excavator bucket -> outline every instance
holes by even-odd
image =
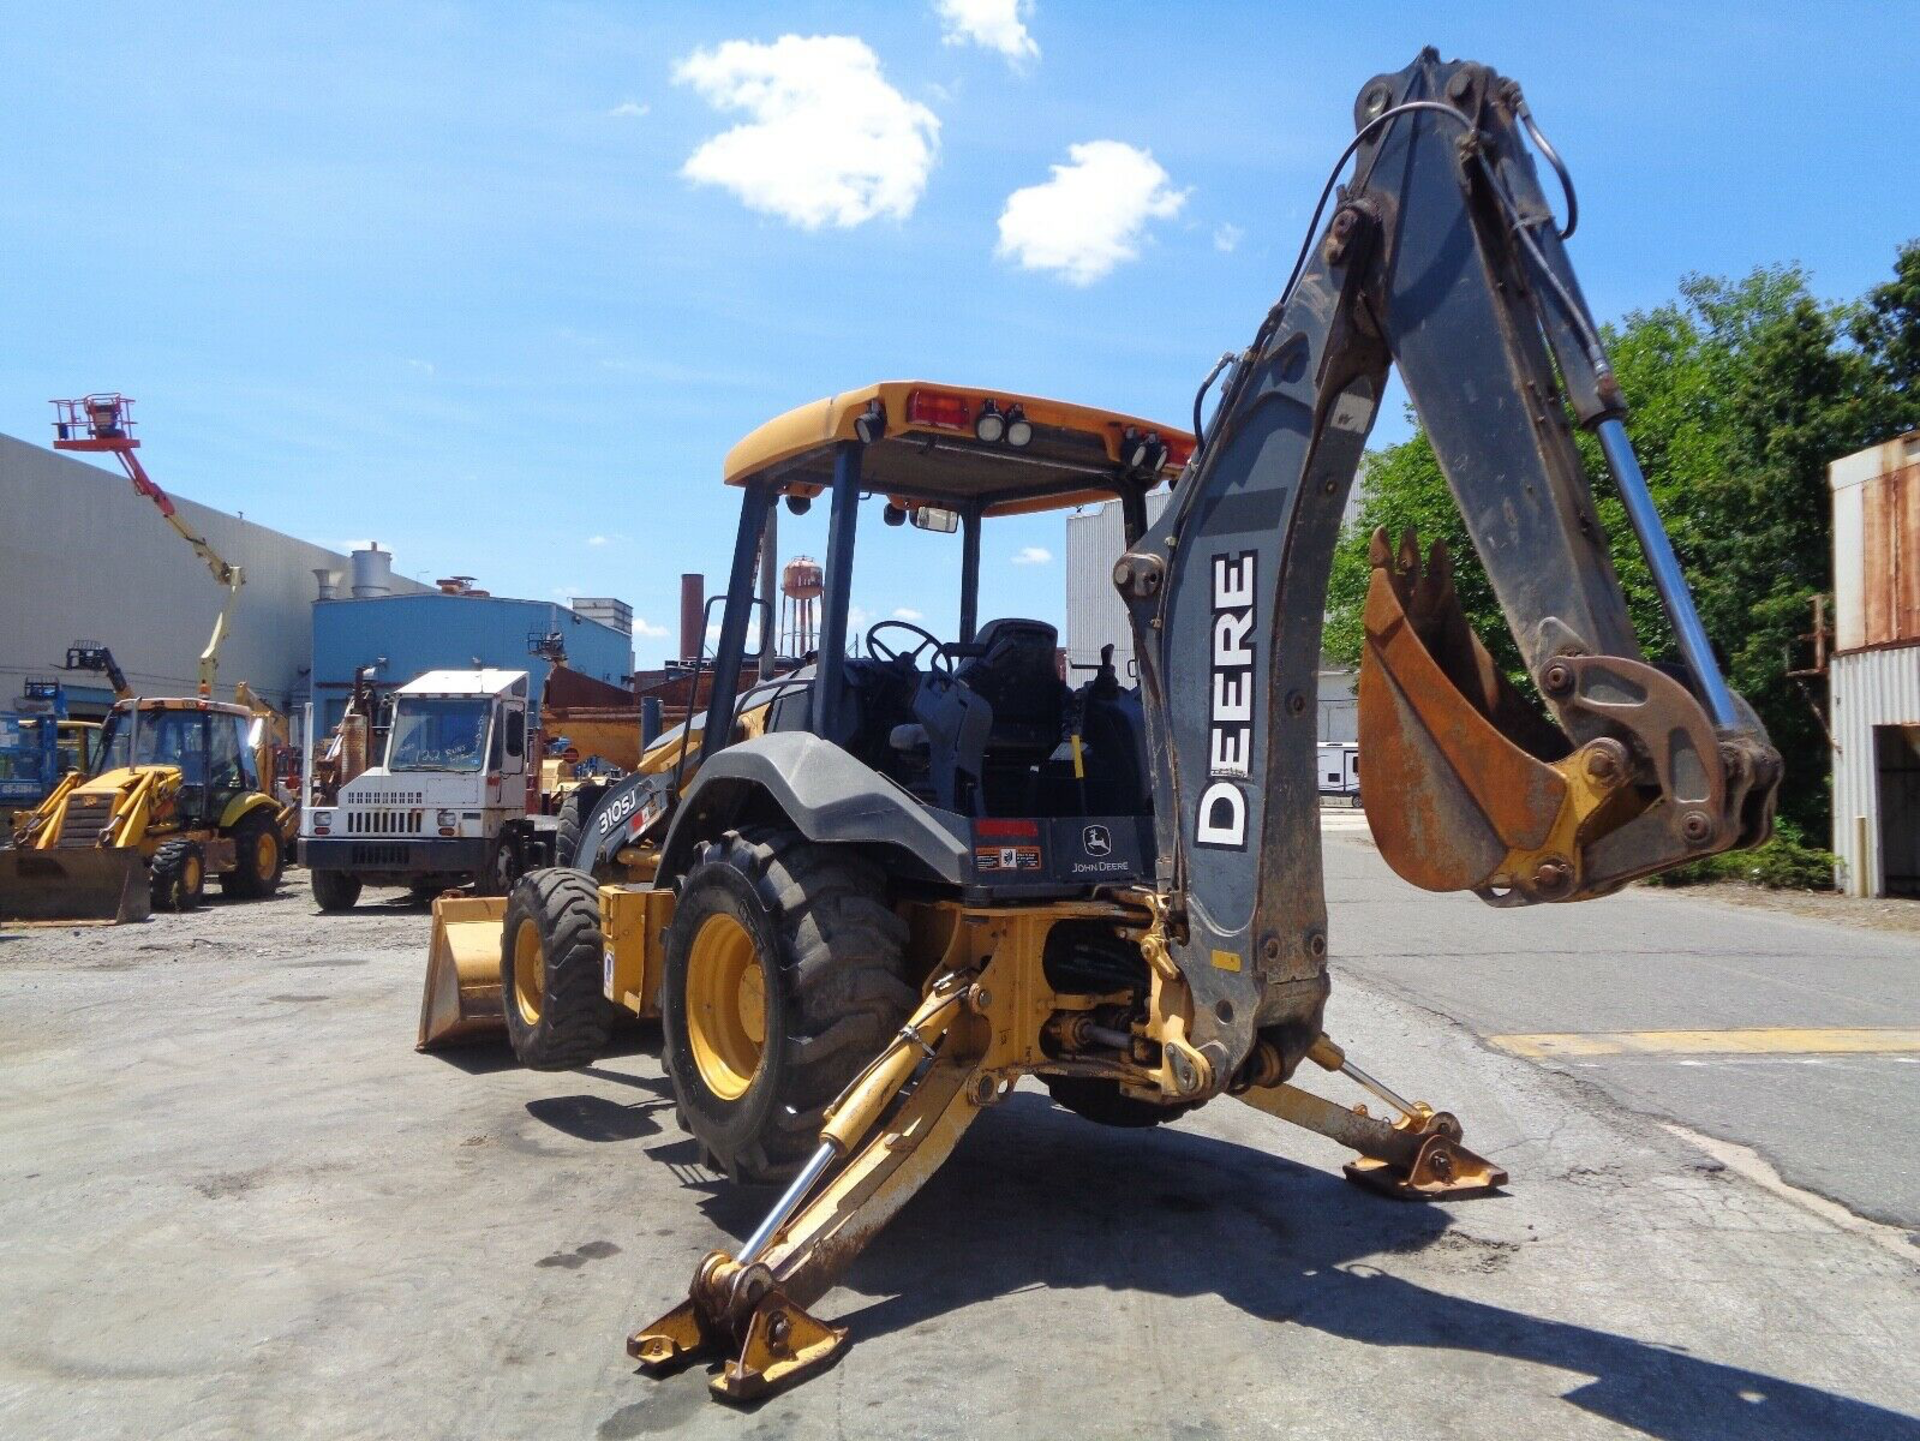
[[[503,1033],[505,1028],[501,982],[501,943],[506,897],[452,897],[435,899],[429,961],[423,994],[416,1050],[425,1051]]]
[[[1564,734],[1534,711],[1507,681],[1468,625],[1454,589],[1450,557],[1443,543],[1435,543],[1423,571],[1415,535],[1408,530],[1395,553],[1382,530],[1372,538],[1373,573],[1364,613],[1365,640],[1359,682],[1359,748],[1364,764],[1363,794],[1383,798],[1365,811],[1381,856],[1405,879],[1428,890],[1485,890],[1512,879],[1503,872],[1516,854],[1537,854],[1546,846],[1566,806],[1568,779],[1554,764],[1572,750]]]
[[[140,850],[125,848],[0,849],[0,923],[53,924],[115,924],[146,920],[151,914],[149,876]]]

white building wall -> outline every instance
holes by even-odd
[[[137,690],[152,694],[191,694],[197,680],[197,662],[226,594],[202,562],[123,474],[0,434],[0,707],[19,695],[27,675],[57,675],[67,647],[79,639],[108,645]],[[314,568],[348,569],[347,556],[178,497],[163,473],[156,473],[184,521],[247,575],[220,655],[219,690],[224,698],[241,679],[282,707],[302,688],[310,655]],[[62,676],[77,685],[104,686],[104,676]],[[429,589],[410,580],[394,579],[395,592]]]
[[[1835,655],[1830,662],[1831,727],[1836,745],[1833,792],[1833,849],[1842,863],[1841,885],[1854,894],[1881,895],[1886,887],[1880,855],[1880,812],[1874,726],[1920,724],[1920,645]]]
[[[1066,647],[1070,665],[1096,666],[1103,644],[1115,645],[1114,663],[1124,683],[1135,679],[1133,639],[1124,606],[1111,581],[1112,566],[1125,549],[1121,507],[1116,501],[1071,514],[1067,519],[1066,564]],[[1352,673],[1324,668],[1318,675],[1320,741],[1357,741],[1357,706]],[[1162,490],[1146,497],[1149,524],[1158,519],[1170,493]]]
[[[1869,603],[1898,606],[1898,599],[1868,594],[1868,586],[1894,591],[1899,570],[1894,557],[1866,555],[1865,495],[1869,483],[1920,462],[1920,432],[1907,434],[1832,462],[1827,469],[1833,504],[1834,653],[1829,662],[1831,729],[1834,738],[1831,848],[1841,860],[1840,884],[1856,895],[1881,895],[1887,882],[1882,854],[1882,802],[1875,728],[1879,726],[1920,726],[1920,644],[1887,643],[1884,636],[1869,635]],[[1898,534],[1882,538],[1897,548],[1913,544],[1914,536]]]

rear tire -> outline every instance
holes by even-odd
[[[313,896],[321,911],[325,913],[343,912],[352,909],[361,894],[362,882],[346,871],[319,869],[310,872],[310,883]]]
[[[524,860],[518,836],[510,832],[502,832],[487,848],[481,873],[476,877],[475,889],[477,894],[485,896],[501,896],[510,894],[524,873]]]
[[[907,977],[907,925],[886,905],[884,875],[871,861],[842,847],[814,845],[792,830],[770,828],[728,833],[703,847],[682,882],[674,921],[667,933],[662,998],[665,1061],[682,1119],[696,1141],[735,1183],[760,1184],[785,1180],[816,1149],[823,1112],[863,1067],[878,1056],[911,1013],[920,996]]]
[[[576,860],[588,817],[605,790],[601,787],[587,787],[575,791],[565,798],[558,813],[554,845],[554,865],[575,868]]]
[[[193,909],[203,899],[205,880],[204,852],[198,842],[190,839],[180,838],[163,842],[155,851],[150,862],[150,894],[153,909],[181,912]]]
[[[502,928],[501,975],[503,1008],[509,1037],[517,1058],[530,1069],[546,1071],[567,1070],[590,1064],[606,1050],[619,1009],[605,998],[603,983],[604,936],[601,928],[598,889],[589,876],[565,867],[539,870],[520,879],[511,892]]]
[[[236,859],[234,869],[220,878],[223,895],[241,899],[261,899],[271,896],[278,888],[284,869],[284,845],[272,810],[262,806],[243,817],[232,833]]]

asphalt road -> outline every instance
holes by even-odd
[[[1555,1051],[1537,1062],[1564,1070],[1633,1108],[1757,1150],[1790,1182],[1834,1199],[1860,1215],[1920,1230],[1920,938],[1773,913],[1645,886],[1581,905],[1494,910],[1470,896],[1437,896],[1417,891],[1395,877],[1374,850],[1357,815],[1332,813],[1325,847],[1332,951],[1337,977],[1356,977],[1468,1026],[1481,1038],[1568,1037],[1550,1041],[1496,1040],[1507,1049]],[[1754,1028],[1778,1028],[1759,1053],[1712,1049],[1712,1039],[1650,1037],[1612,1055],[1606,1033],[1735,1032],[1726,1045],[1744,1044]],[[1384,1080],[1400,1074],[1384,1057],[1376,1069]]]
[[[1471,1143],[1513,1175],[1505,1195],[1437,1204],[1391,1202],[1340,1180],[1341,1148],[1224,1099],[1157,1131],[1113,1131],[1082,1122],[1026,1088],[981,1118],[953,1157],[815,1308],[853,1334],[835,1369],[744,1414],[711,1401],[701,1368],[659,1382],[638,1375],[622,1349],[627,1333],[675,1303],[706,1250],[739,1242],[769,1201],[710,1176],[674,1123],[654,1030],[640,1028],[597,1065],[561,1075],[523,1072],[498,1045],[427,1057],[411,1050],[428,923],[422,911],[379,905],[324,919],[292,885],[282,898],[112,929],[0,939],[0,1209],[6,1280],[0,1312],[0,1437],[109,1437],[1013,1437],[1600,1438],[1920,1441],[1920,1253],[1905,1236],[1779,1191],[1556,1069],[1506,1053],[1374,983],[1356,961],[1338,981],[1329,1022],[1358,1059],[1459,1112]],[[1339,933],[1360,940],[1353,893],[1369,884],[1365,853],[1334,843]],[[1343,1102],[1360,1096],[1338,1077],[1307,1082]]]

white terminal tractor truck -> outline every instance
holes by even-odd
[[[365,885],[406,886],[419,897],[478,881],[481,890],[503,895],[524,870],[551,864],[555,818],[532,813],[537,810],[538,766],[525,670],[430,670],[395,691],[384,751],[377,762],[328,793],[308,780],[299,841],[299,857],[310,871],[313,894],[323,912],[351,909]]]

